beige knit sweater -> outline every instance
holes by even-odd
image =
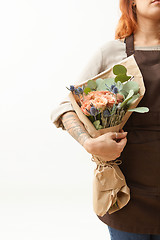
[[[123,40],[113,40],[107,42],[100,47],[95,53],[86,66],[83,70],[79,78],[76,83],[80,83],[93,77],[103,71],[113,66],[127,57],[126,50],[126,45]],[[51,115],[50,117],[52,122],[56,125],[57,128],[62,127],[60,128],[64,129],[63,122],[62,124],[61,118],[62,114],[68,111],[73,111],[73,108],[68,97],[61,102],[59,104],[56,108],[52,110]],[[160,50],[160,45],[156,46],[152,46],[142,47],[135,46],[135,50]]]

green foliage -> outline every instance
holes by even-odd
[[[96,81],[97,87],[104,81],[102,78],[98,78]]]
[[[145,107],[136,107],[138,108],[130,109],[127,111],[133,112],[144,113],[149,112],[149,108]]]
[[[116,85],[120,92],[123,88],[123,84],[119,81],[117,81]]]
[[[124,97],[124,99],[128,96],[128,92],[127,92],[122,89],[119,93],[120,95],[121,93]]]
[[[127,103],[128,108],[132,102],[136,99],[139,98],[140,94],[139,93],[135,95],[133,95],[133,96]]]
[[[128,81],[131,77],[132,76],[128,76],[125,74],[120,74],[115,77],[115,82],[118,82],[119,81],[123,83],[123,82]]]
[[[97,120],[93,122],[93,124],[97,130],[102,129],[103,128],[101,124],[100,126],[100,120]]]
[[[122,83],[129,80],[131,77],[132,76],[127,76],[127,70],[123,65],[117,64],[119,65],[115,65],[113,68],[113,72],[116,76],[115,78],[115,82],[121,81],[120,82]]]
[[[121,75],[126,75],[127,71],[127,69],[122,65],[118,64],[114,66],[113,69],[113,73],[116,75],[123,74]]]
[[[90,91],[91,93],[91,88],[87,87],[85,87],[84,89],[84,93],[87,95]]]
[[[94,116],[90,116],[92,115],[88,116],[87,116],[89,120],[93,123],[95,120]]]
[[[103,79],[103,81],[100,81],[100,79],[98,85],[97,83],[98,87],[97,85],[97,91],[104,91],[108,90],[107,86],[110,87],[111,87],[111,84],[112,86],[115,82],[114,83],[114,78],[106,78],[108,79]]]
[[[133,81],[128,81],[130,82],[125,83],[123,87],[123,90],[129,93],[129,92],[131,88],[134,92],[134,94],[137,94],[139,91],[139,86],[137,82]]]
[[[132,97],[134,95],[134,91],[131,89],[129,92],[129,93],[125,100],[121,103],[120,107],[124,107],[127,103]]]
[[[89,80],[87,83],[87,87],[91,89],[92,90],[96,90],[97,86],[96,82],[93,80]]]
[[[116,104],[114,104],[112,108],[111,115],[115,113],[116,111]]]
[[[105,90],[111,91],[112,95],[114,93],[113,89],[118,87],[118,93],[123,95],[124,99],[123,102],[119,103],[118,109],[116,104],[114,104],[112,108],[110,110],[110,115],[106,116],[103,116],[103,112],[100,111],[96,116],[88,116],[89,119],[97,130],[105,128],[105,127],[114,126],[120,123],[127,110],[131,112],[144,113],[149,111],[150,110],[146,107],[138,107],[133,109],[129,109],[130,105],[140,96],[139,91],[139,85],[137,82],[133,81],[131,76],[127,76],[127,69],[122,65],[118,64],[113,67],[113,72],[116,76],[113,78],[99,78],[95,80],[90,80],[83,86],[84,92],[87,95],[89,92],[94,91],[107,91]],[[131,78],[130,82],[128,80]],[[116,97],[117,99],[117,94]]]

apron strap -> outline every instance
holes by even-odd
[[[126,43],[126,51],[127,57],[128,57],[133,54],[134,54],[134,37],[133,32],[130,36],[126,37],[124,42]]]

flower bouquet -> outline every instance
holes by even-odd
[[[90,136],[94,138],[99,136],[108,132],[118,132],[121,130],[133,111],[144,113],[149,111],[149,109],[145,107],[136,107],[144,95],[145,89],[142,76],[133,55],[132,55],[113,67],[80,84],[75,86],[71,85],[69,89],[71,92],[69,95],[73,107],[82,123],[83,123]],[[130,201],[130,190],[127,185],[123,174],[118,166],[121,162],[121,160],[102,161],[98,156],[92,156],[92,160],[97,164],[96,169],[94,169],[93,190],[93,207],[96,214],[102,216],[107,212],[110,214],[124,207]]]

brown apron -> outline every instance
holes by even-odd
[[[147,113],[142,114],[133,112],[123,129],[128,132],[127,139],[127,144],[121,154],[122,165],[118,165],[126,178],[127,184],[131,191],[131,198],[128,204],[120,210],[110,214],[106,213],[103,217],[97,215],[100,220],[111,227],[128,232],[148,234],[160,234],[160,51],[156,50],[134,50],[134,36],[133,34],[125,39],[126,43],[126,52],[128,57],[133,54],[140,69],[143,76],[146,91],[144,96],[138,106],[146,106],[151,110]]]

